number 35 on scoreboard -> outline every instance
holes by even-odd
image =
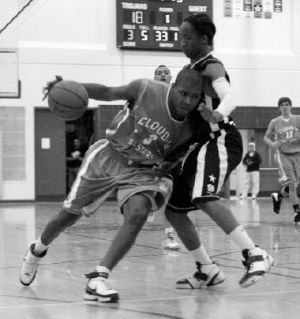
[[[185,17],[192,14],[204,12],[212,16],[212,0],[134,0],[128,1],[117,0],[117,47],[122,49],[151,50],[165,50],[180,51],[179,36],[179,27]]]

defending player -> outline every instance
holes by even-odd
[[[279,177],[279,181],[282,187],[281,191],[279,192],[272,193],[273,209],[275,213],[279,214],[282,198],[287,196],[288,194],[294,210],[294,222],[296,223],[300,222],[300,216],[299,201],[297,193],[297,187],[299,183],[300,173],[300,115],[293,115],[291,111],[292,107],[291,99],[287,97],[281,97],[278,102],[278,105],[281,115],[271,120],[264,137],[264,141],[274,149],[276,150],[275,159],[278,166]]]
[[[118,87],[109,87],[98,84],[83,84],[89,94],[89,98],[108,101],[117,100],[136,100],[135,106],[132,110],[128,108],[121,110],[116,116],[107,132],[107,139],[98,141],[90,147],[86,154],[76,179],[67,198],[64,202],[62,210],[48,222],[40,237],[30,247],[24,258],[20,276],[21,283],[27,286],[31,284],[35,277],[40,259],[46,255],[48,247],[57,236],[67,228],[75,224],[83,215],[88,217],[96,211],[99,207],[112,193],[116,191],[119,205],[124,218],[124,222],[102,260],[93,272],[87,274],[88,281],[85,292],[85,299],[109,302],[114,302],[119,299],[118,292],[110,288],[107,280],[111,271],[132,247],[150,212],[159,209],[169,197],[172,187],[172,182],[168,177],[165,168],[169,163],[163,160],[174,148],[188,140],[192,132],[188,114],[198,105],[202,89],[202,76],[194,70],[183,70],[178,75],[174,84],[170,85],[157,81],[142,79],[133,81],[126,85]],[[55,82],[50,82],[48,87],[49,91]]]
[[[201,141],[203,136],[196,133],[195,139],[200,145],[193,149],[183,162],[179,173],[175,174],[174,185],[172,196],[167,207],[166,216],[182,241],[195,259],[197,270],[193,276],[177,281],[177,288],[200,288],[219,284],[225,280],[223,273],[211,259],[200,240],[197,231],[187,213],[191,210],[199,208],[209,215],[236,244],[240,249],[244,258],[243,264],[247,270],[239,282],[241,287],[248,287],[262,278],[270,269],[273,263],[273,258],[255,244],[235,218],[230,209],[217,195],[226,180],[232,171],[240,163],[242,156],[242,142],[241,137],[232,120],[229,116],[234,109],[235,105],[228,75],[222,63],[211,54],[213,41],[216,30],[215,26],[207,14],[197,14],[186,18],[180,28],[180,39],[183,52],[190,59],[190,63],[186,68],[195,70],[203,76],[205,94],[200,108],[203,119],[195,112],[194,118],[197,127],[206,128],[210,131],[211,140],[203,145]]]

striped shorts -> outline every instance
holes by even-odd
[[[237,166],[241,162],[243,151],[241,135],[234,126],[230,126],[226,131],[223,129],[214,133],[214,137],[203,145],[198,145],[187,157],[180,166],[176,168],[173,173],[173,191],[170,199],[168,203],[168,207],[173,210],[184,212],[197,209],[197,204],[209,201],[218,200],[219,198],[218,194],[230,174]]]

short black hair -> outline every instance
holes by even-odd
[[[190,15],[182,21],[190,23],[195,29],[199,36],[204,34],[208,37],[208,41],[209,45],[212,45],[214,36],[216,32],[216,28],[212,20],[211,20],[210,16],[204,13],[199,13],[201,14]]]
[[[281,104],[286,102],[290,104],[292,107],[292,102],[290,98],[288,97],[281,97],[278,101],[278,106],[279,108]]]

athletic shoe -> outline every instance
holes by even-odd
[[[174,232],[169,232],[165,235],[167,235],[167,239],[164,243],[164,248],[167,249],[172,250],[176,250],[180,249],[180,245],[176,240],[176,236]]]
[[[296,210],[298,211],[295,211],[294,221],[296,224],[300,223],[300,210]]]
[[[225,281],[225,277],[224,275],[217,265],[214,263],[206,265],[202,265],[201,263],[197,262],[196,263],[197,271],[190,277],[180,280],[176,282],[176,288],[181,289],[199,289],[220,284]]]
[[[265,274],[270,271],[271,268],[274,264],[274,260],[272,256],[267,254],[265,251],[258,247],[254,247],[256,248],[249,250],[247,249],[242,252],[244,259],[243,264],[246,269],[246,273],[241,279],[239,283],[242,288],[245,288],[256,283],[261,279],[262,279]]]
[[[280,212],[280,210],[282,199],[279,192],[275,192],[271,194],[271,196],[273,204],[273,212],[277,214],[281,213]]]
[[[34,252],[34,248],[35,244],[33,242],[29,248],[29,249],[23,259],[23,261],[20,273],[20,281],[23,285],[28,286],[32,283],[36,276],[38,266],[40,259],[46,255],[47,251],[47,250],[40,255],[41,256],[37,256]]]
[[[108,274],[106,273],[100,273],[96,271],[93,272],[85,275],[89,280],[86,287],[85,292],[84,299],[90,301],[111,302],[111,303],[116,302],[119,300],[119,296],[117,291],[111,289],[110,284],[108,280]]]

